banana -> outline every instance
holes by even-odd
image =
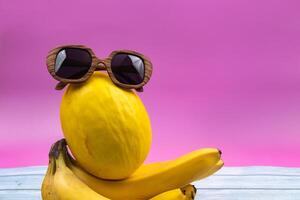
[[[53,173],[54,167],[53,160],[49,160],[49,164],[47,169],[46,174],[43,180],[41,190],[42,199],[45,200],[49,200],[54,198],[52,198],[53,196],[52,184],[53,178]]]
[[[49,153],[49,162],[45,177],[44,178],[42,183],[41,190],[42,199],[45,200],[57,200],[57,198],[53,189],[53,182],[54,174],[56,169],[55,162],[53,155],[51,155],[51,153]],[[52,145],[50,152],[51,152],[52,152],[54,145]]]
[[[71,156],[65,146],[64,148],[67,155],[67,164],[71,171],[83,182],[96,192],[108,198],[116,200],[120,199],[124,200],[145,199],[149,199],[165,192],[174,190],[185,186],[194,181],[207,177],[215,172],[223,166],[223,162],[220,158],[220,152],[216,149],[209,148],[205,149],[197,150],[180,157],[175,160],[160,163],[156,163],[143,166],[130,176],[129,178],[121,180],[104,180],[89,174],[83,170]]]
[[[189,185],[183,187],[179,189],[176,189],[168,191],[154,197],[149,200],[193,200],[195,197],[196,193],[196,189],[193,185],[189,184]]]
[[[70,158],[69,157],[67,149],[65,145],[64,140],[61,140],[52,145],[49,155],[49,163],[45,177],[42,184],[42,200],[82,200],[86,199],[93,200],[109,200],[109,199],[95,192],[78,178],[76,176],[69,168],[66,163],[68,163]],[[149,200],[193,200],[195,195],[196,189],[190,184],[179,189],[175,189],[159,194]],[[157,167],[163,163],[156,163],[151,165],[150,164],[150,168]],[[149,170],[149,166],[145,166],[144,170]]]
[[[90,188],[76,177],[72,171],[66,166],[65,159],[65,151],[64,153],[59,145],[58,150],[58,157],[55,161],[56,165],[56,171],[54,175],[53,184],[53,188],[57,197],[58,197],[58,200],[109,200],[109,199],[102,196],[97,193]]]
[[[86,200],[84,199],[93,200],[110,200],[102,196],[97,193],[90,188],[78,179],[70,169],[66,166],[65,159],[63,155],[59,155],[57,166],[57,170],[54,177],[54,190],[59,200]],[[168,191],[158,195],[150,200],[194,200],[194,194],[188,196],[187,191],[183,191],[180,189],[173,189],[175,190]],[[192,185],[188,185],[188,187],[190,186]]]
[[[180,189],[173,189],[175,190],[171,190],[158,195],[150,199],[151,200],[186,200],[186,196],[184,195]]]
[[[193,200],[195,197],[197,190],[194,185],[188,184],[190,185],[185,186],[181,188],[180,187],[181,192],[185,195],[185,199],[187,200],[190,199],[188,200]]]

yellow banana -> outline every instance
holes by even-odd
[[[151,200],[186,200],[186,196],[184,195],[180,189],[175,189],[173,190],[172,190],[165,192],[150,199]]]
[[[197,189],[192,185],[190,184],[188,185],[183,187],[179,189],[176,189],[165,192],[154,197],[149,200],[192,200],[195,198]],[[207,176],[211,175],[212,174],[219,170],[224,164],[222,160],[220,160],[213,168],[208,171]],[[161,163],[155,163],[156,165]]]
[[[55,193],[53,189],[53,180],[56,166],[55,165],[55,161],[53,156],[49,154],[49,162],[45,177],[44,178],[42,184],[41,191],[42,199],[45,200],[57,200]],[[50,152],[52,151],[53,147],[52,145]]]
[[[59,151],[55,153],[58,158],[54,160],[52,158],[51,161],[52,161],[49,166],[56,166],[54,177],[51,170],[47,170],[47,174],[51,174],[50,178],[54,181],[50,184],[50,190],[54,192],[55,200],[82,200],[86,199],[93,200],[110,200],[105,197],[100,195],[94,191],[86,185],[74,175],[74,173],[70,170],[66,164],[67,160],[67,154],[66,149],[61,148],[62,142],[57,143],[54,151]],[[187,190],[194,186],[188,185],[184,191],[180,189],[176,189],[169,191],[163,193],[158,195],[150,200],[190,200],[194,199],[194,195],[187,195]],[[48,200],[52,200],[53,195],[48,197],[47,196]]]
[[[58,200],[109,200],[109,199],[102,196],[97,193],[90,188],[76,177],[74,174],[66,165],[64,155],[65,157],[65,152],[64,152],[59,149],[58,157],[56,160],[56,171],[54,175],[53,186],[55,193],[58,198]]]
[[[41,190],[42,199],[44,200],[48,200],[52,199],[51,197],[53,196],[52,185],[53,178],[52,174],[53,168],[53,161],[49,161],[49,164],[47,169],[46,174],[43,180]]]
[[[80,168],[76,162],[68,153],[68,160],[67,162],[68,166],[76,176],[96,192],[108,198],[116,200],[119,199],[125,200],[126,199],[132,200],[137,199],[149,199],[164,192],[180,188],[196,180],[204,178],[212,174],[223,166],[223,162],[220,158],[220,152],[216,149],[207,148],[205,149],[197,150],[180,157],[175,160],[160,163],[156,163],[143,166],[131,175],[129,178],[121,180],[107,180],[101,179],[89,174]]]
[[[193,185],[189,184],[189,185],[183,187],[183,188],[171,190],[163,193],[152,198],[149,200],[193,200],[196,194],[196,189]]]

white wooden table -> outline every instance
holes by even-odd
[[[300,168],[263,167],[225,167],[214,175],[208,178],[194,183],[197,189],[198,189],[196,199],[207,200],[300,200]],[[41,200],[40,189],[41,183],[47,166],[37,166],[35,167],[0,169],[0,200]]]

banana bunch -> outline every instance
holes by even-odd
[[[190,200],[194,199],[196,192],[195,187],[189,183],[204,178],[212,174],[218,170],[224,165],[220,157],[220,152],[216,149],[203,149],[191,152],[174,160],[163,162],[150,164],[142,166],[127,179],[119,180],[107,180],[96,177],[84,171],[70,154],[67,148],[66,141],[63,139],[52,145],[49,155],[49,163],[47,171],[43,181],[41,190],[43,200],[107,200],[112,199],[117,200],[121,199],[126,200]]]

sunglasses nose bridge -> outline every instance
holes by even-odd
[[[107,67],[105,63],[106,62],[104,62],[100,60],[99,60],[96,65],[96,69],[101,70],[106,70],[107,68]]]

